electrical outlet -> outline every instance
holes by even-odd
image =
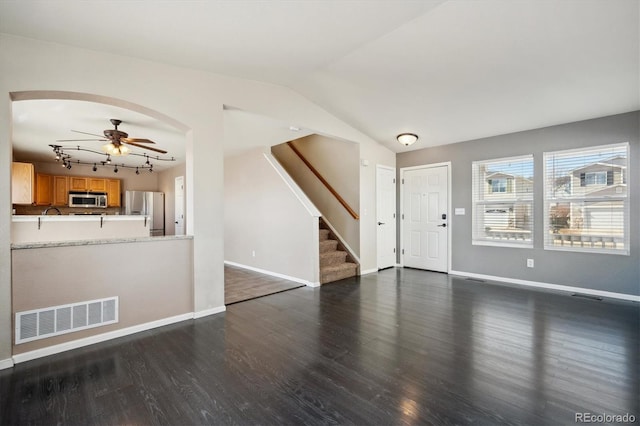
[[[256,253],[254,249],[252,252],[252,257],[255,257],[256,255]]]
[[[531,258],[527,259],[527,267],[530,268],[534,268],[534,259],[529,259]]]

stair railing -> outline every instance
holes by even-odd
[[[295,146],[290,140],[287,144],[305,164],[310,170],[323,184],[337,200],[348,212],[355,220],[359,220],[359,216],[337,192],[315,168],[304,156]]]

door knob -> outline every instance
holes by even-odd
[[[439,227],[445,227],[446,229],[447,225],[445,222],[445,224],[437,225]]]
[[[175,224],[178,224],[180,222],[176,221],[175,220]]]
[[[378,225],[382,225],[386,223],[383,222],[378,222]]]

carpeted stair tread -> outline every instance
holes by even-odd
[[[345,263],[347,255],[346,251],[335,250],[337,251],[332,251],[324,252],[320,254],[320,267],[341,265],[339,264]]]
[[[320,244],[320,253],[322,253],[336,250],[338,244],[338,240],[323,240],[325,241],[320,241],[319,246]]]
[[[359,271],[359,265],[353,262],[353,259],[338,240],[333,232],[324,225],[320,219],[319,238],[320,283],[323,284],[357,276]]]
[[[338,265],[334,266],[322,267],[320,271],[320,282],[323,284],[339,280],[356,276],[357,270],[358,265],[354,263],[348,262]]]
[[[319,240],[322,241],[329,239],[329,237],[330,231],[327,229],[320,229],[319,232]]]

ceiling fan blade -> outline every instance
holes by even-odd
[[[60,140],[56,140],[56,142],[67,142],[86,141],[107,141],[107,139],[103,139],[76,139]]]
[[[142,143],[150,143],[155,144],[155,142],[148,139],[140,138],[132,138],[126,137],[128,138],[121,138],[121,141],[127,142]]]
[[[102,135],[90,133],[74,130],[70,130],[73,132],[83,134],[94,136],[101,137],[99,138],[104,138],[104,135]]]
[[[134,142],[127,142],[122,140],[120,141],[125,143],[125,144],[134,146],[149,150],[164,154],[168,153],[167,152],[167,151],[151,147],[143,145],[140,145]]]

